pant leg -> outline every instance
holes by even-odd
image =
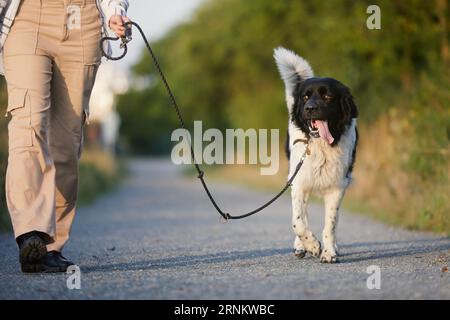
[[[49,135],[50,97],[50,86],[52,75],[52,61],[48,56],[35,54],[35,42],[39,12],[39,7],[24,5],[6,41],[3,54],[5,73],[8,90],[8,104],[7,111],[11,116],[8,126],[9,146],[9,153],[6,177],[6,199],[14,231],[16,237],[24,233],[35,230],[40,231],[48,235],[47,243],[52,242],[55,234],[55,210],[54,206],[55,198],[55,169],[48,142]]]
[[[83,140],[83,129],[87,115],[87,110],[83,102],[85,94],[89,97],[97,69],[97,66],[86,67],[82,65],[78,67],[72,68],[65,65],[60,66],[56,64],[53,72],[52,91],[52,102],[50,132],[50,146],[56,169],[56,241],[46,247],[49,251],[54,250],[61,251],[68,239],[73,220],[75,216],[78,191],[78,161],[81,155]]]
[[[69,12],[72,16],[72,21],[79,19],[79,23],[75,23],[65,30],[64,40],[60,44],[56,55],[51,86],[52,94],[52,102],[50,132],[50,145],[56,169],[56,241],[47,247],[47,249],[61,251],[69,238],[70,231],[75,215],[78,190],[78,161],[80,157],[83,143],[83,129],[89,113],[89,101],[100,59],[99,43],[101,34],[99,13],[96,7],[95,1],[88,1],[88,5],[81,1],[72,1],[68,2]]]

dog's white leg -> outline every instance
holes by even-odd
[[[294,252],[296,256],[300,257],[304,257],[306,252],[308,252],[314,256],[319,257],[321,252],[321,247],[320,243],[313,234],[308,228],[307,205],[307,201],[309,196],[309,192],[293,187],[292,190],[292,204],[293,208],[292,225],[296,238],[294,242]]]
[[[341,202],[345,192],[345,189],[335,189],[325,194],[324,198],[325,204],[325,220],[323,232],[323,241],[324,247],[321,256],[321,262],[326,263],[333,263],[337,262],[337,254],[336,233],[336,229],[338,221],[338,213]]]

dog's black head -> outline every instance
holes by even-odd
[[[352,119],[357,117],[358,112],[349,89],[339,81],[331,78],[310,78],[298,83],[295,89],[294,94],[295,101],[291,116],[293,122],[306,134],[318,137],[320,131],[320,136],[326,140],[333,146],[339,142],[340,138],[350,124]]]

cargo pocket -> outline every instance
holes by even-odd
[[[33,130],[31,126],[31,104],[27,89],[23,88],[11,88],[8,93],[8,104],[7,111],[5,116],[11,115],[11,119],[8,126],[9,144],[9,150],[13,150],[17,148],[30,147],[33,145],[32,134],[33,136]]]

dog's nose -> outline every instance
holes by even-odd
[[[305,107],[305,111],[309,113],[310,113],[318,109],[317,105],[313,104],[309,103],[311,104],[306,104]]]

